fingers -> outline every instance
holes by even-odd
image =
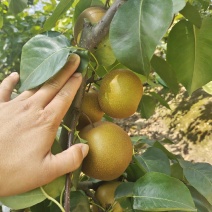
[[[68,81],[64,86],[57,94],[50,103],[46,106],[44,110],[50,111],[54,111],[54,113],[57,118],[58,119],[55,119],[59,121],[58,126],[68,110],[80,85],[82,81],[82,75],[79,73],[75,73]]]
[[[41,107],[45,107],[55,96],[60,90],[71,76],[76,70],[80,62],[80,58],[78,55],[74,54],[72,54],[69,59],[65,66],[61,69],[61,71],[57,73],[54,77],[49,80],[32,96],[33,99],[36,103],[39,99],[39,103]]]
[[[0,86],[0,102],[5,102],[10,101],[10,98],[13,90],[15,86],[18,82],[19,78],[19,76],[17,72],[13,72],[13,73],[8,76],[8,77],[3,80]]]
[[[26,99],[30,97],[36,93],[37,89],[31,89],[33,90],[29,90],[25,91],[19,95],[19,96],[14,99],[14,101],[21,101]]]
[[[81,144],[76,144],[72,146],[68,149],[56,155],[51,156],[47,156],[46,160],[47,170],[44,166],[44,169],[49,171],[49,173],[45,176],[49,179],[54,179],[60,176],[73,171],[80,167],[81,163],[88,153],[89,148],[87,144],[83,144],[79,143]]]

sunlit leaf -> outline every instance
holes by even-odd
[[[150,71],[150,61],[152,57],[156,47],[161,39],[164,35],[168,28],[171,22],[173,17],[172,6],[172,0],[165,0],[134,0],[132,1],[128,1],[121,6],[116,13],[111,24],[110,29],[110,39],[112,48],[116,57],[119,61],[130,69],[136,72],[141,74],[148,75]]]
[[[184,8],[186,4],[186,0],[173,0],[173,13],[176,14],[177,13]]]
[[[60,0],[59,4],[58,4],[53,13],[46,21],[44,24],[43,29],[46,31],[51,30],[53,26],[54,27],[56,23],[62,15],[66,13],[66,12],[71,6],[73,4],[74,0]]]
[[[21,63],[20,72],[21,86],[19,90],[21,92],[25,90],[34,88],[40,85],[46,81],[54,75],[63,67],[67,60],[70,50],[70,45],[68,39],[63,35],[59,33],[55,32],[49,32],[44,34],[38,35],[29,40],[24,46],[22,50]]]
[[[145,176],[141,177],[138,181],[136,181],[134,185],[133,196],[133,208],[137,210],[152,211],[172,211],[176,210],[187,211],[191,212],[192,211],[196,211],[195,206],[190,193],[187,187],[179,180],[169,176],[162,173],[148,172]]]
[[[208,17],[203,19],[202,24],[200,29],[194,27],[189,21],[183,20],[177,23],[172,29],[170,33],[168,38],[167,49],[167,61],[172,67],[176,74],[178,81],[184,85],[190,94],[197,89],[201,87],[210,81],[212,76],[212,70],[211,72],[212,62],[211,56],[212,54],[212,47],[211,49],[212,41],[212,17]]]
[[[212,81],[210,81],[210,82],[203,86],[204,91],[210,94],[211,96],[212,94]]]

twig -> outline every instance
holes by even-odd
[[[78,120],[80,113],[81,106],[82,100],[84,94],[86,83],[86,77],[84,77],[81,85],[77,93],[71,106],[64,119],[64,125],[68,126],[71,130],[68,134],[66,128],[62,128],[61,134],[59,140],[63,149],[66,149],[70,147],[74,144],[74,140],[75,136],[74,137],[75,130]],[[65,212],[69,212],[70,210],[70,195],[71,181],[71,177],[72,173],[68,173],[66,176],[65,190],[64,195],[64,206]]]
[[[98,45],[108,33],[109,31],[110,24],[117,10],[121,5],[127,1],[128,0],[116,0],[114,4],[112,4],[110,8],[107,11],[99,23],[93,27],[91,27],[90,23],[84,23],[84,27],[82,33],[82,35],[80,41],[80,47],[82,47],[86,49],[91,51],[93,49],[98,46]]]

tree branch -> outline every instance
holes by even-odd
[[[74,140],[75,136],[74,137],[75,130],[80,114],[82,100],[84,93],[86,85],[86,77],[84,77],[81,85],[75,97],[73,102],[64,119],[64,125],[68,126],[69,127],[71,131],[70,130],[69,134],[65,128],[62,128],[61,135],[59,140],[63,149],[66,149],[70,147],[74,144]],[[71,181],[71,177],[72,173],[68,173],[66,176],[65,190],[64,197],[64,208],[66,212],[69,212],[70,210],[70,195]]]
[[[128,0],[116,0],[116,1],[107,11],[100,22],[96,25],[93,27],[89,24],[91,23],[84,23],[84,25],[80,42],[80,47],[82,47],[90,51],[96,47],[98,46],[98,45],[108,33],[109,31],[110,24],[117,10],[121,5],[127,1]]]

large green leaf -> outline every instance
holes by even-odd
[[[140,73],[147,75],[150,71],[150,61],[152,57],[156,47],[161,39],[164,35],[168,28],[171,22],[173,17],[172,4],[172,0],[134,0],[132,1],[128,1],[118,9],[112,21],[110,28],[110,39],[112,48],[117,59],[123,64],[135,72]]]
[[[183,20],[177,23],[172,29],[170,33],[168,38],[167,49],[167,61],[172,67],[176,74],[178,81],[182,83],[186,88],[190,94],[197,89],[201,87],[210,81],[212,77],[212,69],[211,71],[212,63],[212,35],[212,17],[208,17],[203,19],[202,24],[200,29],[195,28],[189,21]]]
[[[173,13],[176,14],[185,7],[186,3],[186,0],[172,0],[173,2]]]
[[[17,14],[23,11],[27,6],[27,4],[28,0],[9,0],[9,11],[16,15]]]
[[[212,204],[212,165],[211,165],[207,163],[192,163],[188,161],[180,160],[179,161],[181,166],[182,166],[184,174],[188,182],[200,193],[205,197],[210,204]]]
[[[189,187],[189,189],[193,198],[194,202],[198,212],[211,212],[212,210],[212,205],[208,203],[208,202],[197,190],[192,187]]]
[[[54,27],[56,23],[63,14],[65,14],[65,13],[71,6],[73,4],[74,0],[60,0],[59,4],[58,4],[53,13],[46,21],[44,24],[43,29],[46,31],[50,30]]]
[[[46,199],[46,198],[40,189],[41,188],[38,188],[31,191],[25,193],[13,196],[4,197],[0,197],[0,202],[1,202],[6,206],[13,209],[21,209],[29,207],[34,205]]]
[[[138,210],[151,211],[171,211],[175,210],[188,211],[196,211],[191,195],[188,189],[180,180],[176,179],[164,174],[160,173],[153,172],[149,172],[141,178],[134,184],[133,199],[133,208]]]
[[[169,160],[165,153],[161,150],[157,148],[153,147],[149,147],[142,155],[136,156],[136,159],[140,166],[142,166],[146,171],[147,172],[160,172],[165,174],[170,175],[171,172]]]
[[[163,80],[169,88],[174,94],[177,94],[179,90],[179,85],[177,81],[177,79],[174,72],[171,68],[169,64],[163,59],[162,58],[155,55],[152,57],[151,64],[155,72],[159,73],[158,74]]]
[[[21,86],[19,90],[21,92],[25,90],[34,88],[40,85],[54,75],[63,67],[67,60],[70,50],[70,45],[68,39],[63,35],[59,33],[55,32],[47,32],[47,33],[35,36],[27,42],[24,46],[22,50],[21,62],[20,73]]]
[[[197,7],[192,6],[188,1],[186,5],[180,12],[181,14],[192,23],[198,27],[199,27],[200,29],[202,20],[200,14],[196,8]]]

